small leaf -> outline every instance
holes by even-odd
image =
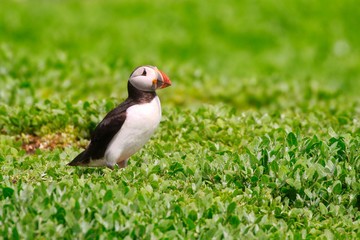
[[[11,238],[16,240],[20,239],[20,237],[18,231],[16,227],[13,227],[12,232],[12,237]]]
[[[175,163],[172,163],[170,167],[171,173],[171,175],[173,175],[177,173],[178,172],[184,172],[184,169],[181,163],[177,162],[173,162]]]
[[[267,150],[266,149],[262,149],[261,154],[262,152],[262,155],[260,159],[262,166],[264,166],[264,172],[266,175],[269,171],[268,163],[269,161],[269,155]]]
[[[4,198],[10,197],[9,198],[13,195],[14,191],[12,188],[5,187],[1,190],[3,190],[3,194]]]
[[[90,103],[87,101],[86,100],[83,104],[83,109],[86,109],[90,107]]]
[[[232,202],[228,205],[227,210],[227,214],[232,214],[236,208],[236,203],[234,202]]]
[[[291,132],[287,135],[287,139],[286,137],[287,142],[290,147],[294,146],[298,146],[297,138],[296,137],[294,133],[292,132]]]
[[[270,163],[270,167],[273,172],[277,173],[279,170],[279,163],[278,165],[277,161],[273,161]]]
[[[338,194],[340,194],[342,191],[342,185],[340,181],[338,179],[333,185],[333,193]]]
[[[159,229],[163,232],[165,232],[173,228],[173,221],[169,219],[161,219],[158,224]]]
[[[304,192],[310,199],[313,198],[313,194],[312,193],[309,189],[305,189]]]
[[[190,230],[194,229],[196,226],[193,221],[189,218],[185,218],[184,221],[188,228]]]
[[[155,173],[156,174],[161,172],[161,168],[160,165],[156,165],[150,170],[150,174]]]
[[[113,192],[111,190],[107,190],[107,191],[104,196],[104,202],[110,201],[111,200],[113,196]]]
[[[322,202],[321,204],[320,202],[319,207],[321,214],[325,215],[326,213],[327,215],[328,211],[326,207]]]
[[[197,219],[197,212],[195,210],[191,210],[189,214],[188,213],[188,218],[195,222]]]
[[[229,222],[232,226],[236,227],[240,224],[240,220],[238,216],[234,215],[231,215],[229,218]]]
[[[61,224],[65,224],[66,221],[65,220],[66,212],[64,208],[57,204],[56,203],[56,208],[57,210],[55,214],[52,216]]]

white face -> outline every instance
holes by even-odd
[[[144,91],[154,91],[158,88],[157,83],[157,82],[159,78],[161,79],[162,77],[157,68],[153,66],[141,66],[137,68],[136,68],[130,76],[129,80],[132,85],[138,89]]]

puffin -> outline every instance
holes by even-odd
[[[147,65],[138,67],[131,73],[127,84],[128,96],[126,100],[110,111],[96,127],[91,135],[90,142],[84,151],[77,155],[68,165],[73,166],[98,167],[108,167],[112,170],[116,164],[120,168],[126,167],[128,159],[143,147],[153,134],[160,122],[161,118],[161,106],[159,98],[156,93],[156,89],[162,89],[171,86],[171,82],[167,75],[154,66]]]

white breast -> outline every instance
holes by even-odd
[[[130,156],[137,152],[147,142],[154,132],[158,125],[160,121],[161,117],[161,107],[159,98],[157,96],[149,103],[141,104],[132,106],[127,109],[127,114],[126,119],[120,130],[114,137],[110,143],[105,153],[105,161],[107,166],[113,166],[117,163],[127,160]]]

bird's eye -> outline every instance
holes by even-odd
[[[141,75],[144,76],[146,76],[146,72],[147,73],[145,69],[144,69]]]

